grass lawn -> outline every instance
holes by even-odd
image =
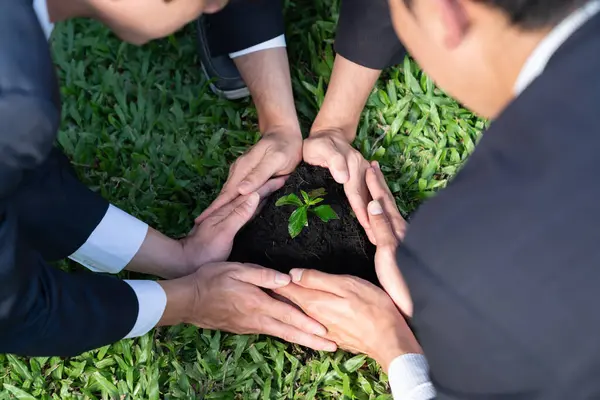
[[[259,138],[255,109],[249,101],[230,102],[214,97],[200,74],[195,51],[195,34],[193,26],[170,38],[138,48],[123,44],[95,22],[79,21],[59,25],[53,36],[53,50],[62,85],[63,122],[59,137],[60,146],[70,155],[83,181],[111,201],[173,237],[186,234],[195,216],[208,205],[225,181],[229,164]],[[127,340],[71,359],[49,358],[24,359],[0,354],[0,399],[193,399],[390,399],[387,379],[375,362],[358,355],[316,353],[266,337],[230,335],[181,326],[155,330],[138,340]],[[442,93],[409,59],[402,65],[384,72],[366,107],[356,143],[366,157],[379,160],[405,216],[414,211],[421,201],[444,187],[472,151],[485,124]],[[297,108],[305,134],[321,103],[333,62],[332,45],[337,17],[337,1],[286,0],[288,39]]]

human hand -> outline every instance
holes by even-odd
[[[412,317],[413,307],[412,300],[407,286],[398,267],[396,259],[396,251],[399,244],[404,238],[407,224],[398,211],[394,197],[388,187],[377,162],[373,162],[366,173],[366,182],[371,196],[374,200],[369,203],[368,208],[371,231],[377,247],[375,258],[376,273],[382,286],[404,314]]]
[[[285,177],[271,179],[256,191],[248,195],[240,196],[218,208],[199,223],[195,223],[194,227],[188,236],[180,241],[182,245],[185,262],[187,269],[180,271],[176,277],[183,276],[193,273],[201,266],[207,263],[226,261],[231,252],[236,234],[243,226],[253,218],[261,201],[283,186],[285,182]]]
[[[302,136],[297,133],[279,132],[266,134],[246,153],[237,159],[231,166],[228,179],[216,200],[196,219],[196,223],[202,222],[217,209],[230,202],[240,195],[248,195],[262,186],[272,177],[291,174],[302,159]]]
[[[385,292],[367,281],[351,276],[332,275],[314,270],[293,269],[290,273],[294,283],[273,290],[278,294],[287,298],[297,305],[309,316],[323,324],[327,330],[325,338],[337,343],[339,347],[354,353],[364,353],[377,361],[387,371],[392,360],[404,354],[422,353],[421,348],[405,320]]]
[[[343,133],[333,129],[331,130],[323,130],[313,133],[304,141],[303,152],[304,161],[312,165],[328,168],[335,181],[344,185],[344,189],[349,202],[358,220],[365,230],[369,238],[373,241],[367,210],[367,204],[371,198],[365,180],[365,175],[370,166],[368,161],[348,142]]]
[[[335,351],[336,345],[332,342],[323,338],[327,330],[320,324],[290,304],[272,298],[262,289],[275,289],[283,287],[291,283],[289,275],[255,265],[235,263],[215,263],[205,265],[192,275],[177,280],[160,282],[167,295],[167,308],[159,325],[172,325],[183,322],[192,324],[201,328],[216,329],[238,334],[266,334],[318,350]]]

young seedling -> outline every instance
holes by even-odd
[[[339,217],[333,209],[328,205],[317,205],[325,200],[323,198],[327,193],[323,187],[309,192],[301,191],[302,201],[295,193],[279,198],[275,206],[283,206],[288,205],[295,206],[296,210],[290,215],[288,226],[288,231],[292,239],[298,236],[304,228],[308,226],[308,212],[313,213],[319,217],[322,221],[326,223],[334,219],[339,219]]]

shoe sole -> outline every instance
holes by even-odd
[[[229,91],[225,91],[218,89],[212,82],[209,86],[212,92],[217,95],[225,98],[229,100],[237,100],[249,97],[250,95],[249,89],[247,87]]]
[[[225,98],[229,100],[238,100],[244,98],[250,97],[250,90],[246,87],[241,88],[232,90],[224,90],[220,89],[215,85],[213,83],[209,83],[209,86],[212,92],[217,95]],[[207,79],[209,79],[209,76],[203,64],[201,64],[202,69],[204,74]]]

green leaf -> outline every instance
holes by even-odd
[[[343,367],[344,371],[350,373],[351,373],[356,371],[363,366],[368,356],[364,355],[357,355],[348,360],[344,362]]]
[[[298,236],[301,232],[304,227],[308,226],[307,211],[307,207],[303,206],[294,211],[289,218],[288,231],[292,239]]]
[[[29,370],[29,369],[24,362],[20,359],[12,355],[8,354],[7,357],[9,363],[14,369],[23,379],[27,380],[31,380],[34,378]]]
[[[312,199],[309,203],[310,206],[312,206],[320,203],[324,201],[324,199],[322,198],[314,198],[316,199]]]
[[[282,197],[278,199],[275,205],[279,207],[279,206],[290,205],[294,205],[299,207],[303,206],[303,202],[299,199],[297,195],[292,193],[292,194],[285,196]]]
[[[4,383],[2,386],[18,399],[21,400],[36,400],[36,398],[23,390],[12,385]]]
[[[330,221],[330,220],[339,219],[339,217],[335,211],[328,205],[322,205],[317,207],[312,210],[322,221],[326,223]]]
[[[305,203],[308,204],[310,203],[310,197],[305,191],[301,190],[301,193]]]
[[[327,195],[325,188],[317,188],[319,189],[315,189],[308,193],[309,197],[312,199],[319,198],[317,197],[322,197]]]
[[[98,385],[99,385],[103,392],[107,393],[113,396],[118,396],[118,390],[115,385],[103,376],[99,371],[95,371],[92,376]]]

